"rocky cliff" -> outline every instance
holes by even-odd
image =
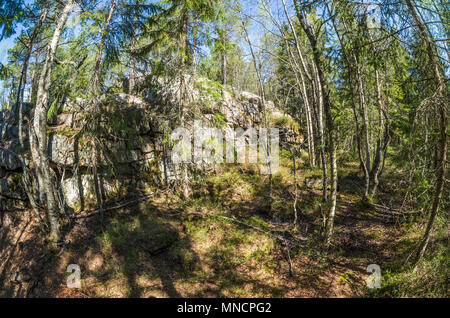
[[[120,93],[107,95],[101,99],[102,110],[97,118],[100,118],[98,127],[90,127],[91,112],[88,101],[80,98],[65,102],[60,108],[59,112],[48,121],[48,129],[49,139],[48,152],[51,164],[57,175],[60,190],[68,206],[77,209],[87,201],[93,200],[92,163],[92,139],[96,140],[95,144],[99,149],[100,156],[97,160],[103,193],[107,197],[123,192],[123,188],[131,186],[145,188],[150,183],[169,182],[177,178],[177,166],[170,162],[170,143],[167,143],[167,135],[173,127],[178,111],[173,86],[158,85],[149,88],[143,98]],[[222,128],[244,128],[261,126],[263,122],[263,107],[268,114],[270,125],[279,127],[281,142],[298,142],[300,137],[298,126],[290,116],[284,114],[271,102],[267,102],[263,105],[260,96],[247,92],[236,92],[204,79],[199,79],[191,88],[190,114],[187,127],[193,127],[193,120],[201,120],[207,125]],[[29,152],[29,132],[28,126],[33,115],[34,104],[24,103],[22,117],[22,127],[24,147],[20,147],[19,138],[19,112],[16,106],[9,110],[0,110],[0,200],[26,200],[21,184],[22,165],[32,165]]]

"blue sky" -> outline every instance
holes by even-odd
[[[22,25],[19,25],[16,30],[15,34],[9,38],[0,41],[0,61],[3,65],[6,61],[7,57],[7,51],[14,46],[17,36],[23,29]],[[33,2],[33,0],[26,0],[23,2],[27,5],[31,5]]]
[[[23,29],[22,25],[18,25],[15,35],[1,41],[0,42],[0,63],[5,64],[7,61],[7,54],[8,50],[14,46],[17,36]],[[257,46],[260,35],[264,33],[265,31],[263,27],[260,24],[253,22],[249,29],[249,35],[253,44]],[[240,0],[243,7],[243,12],[246,14],[250,14],[254,15],[258,13],[257,0]],[[271,1],[272,11],[276,18],[278,17],[278,13],[276,7],[281,8],[281,1]],[[248,52],[248,47],[245,41],[241,41],[241,45],[243,45],[244,50]],[[290,10],[292,9],[291,4],[293,3],[288,0],[286,2]],[[29,4],[33,3],[33,0],[25,0],[25,4]],[[0,92],[3,88],[3,81],[0,80]],[[446,73],[449,74],[450,73],[450,69],[447,63]],[[439,32],[443,30],[433,30],[433,32],[441,33]],[[444,57],[448,58],[448,54],[444,53]],[[443,44],[441,41],[441,45],[445,45],[445,41]],[[271,27],[270,24],[265,27]],[[281,17],[283,14],[281,11]],[[429,20],[430,18],[426,19]]]
[[[7,57],[8,50],[14,46],[17,35],[21,33],[22,27],[20,27],[18,33],[14,35],[7,39],[0,41],[0,63],[5,64],[6,64],[7,60],[8,55]],[[0,80],[0,93],[3,89],[3,80]]]
[[[16,33],[10,37],[1,41],[0,42],[0,63],[5,64],[7,63],[8,54],[8,50],[15,46],[17,37],[23,29],[23,25],[19,25],[17,28]],[[257,9],[257,6],[253,5],[258,1],[254,0],[242,0],[241,3],[243,6],[244,10],[243,10],[246,14],[250,13],[254,14]],[[261,30],[261,26],[253,24],[255,26],[249,29],[249,35],[253,42],[257,37]],[[25,4],[31,5],[33,2],[33,0],[25,0]],[[4,82],[0,79],[0,91],[2,91]],[[246,46],[245,42],[243,46]],[[208,48],[202,48],[204,50]]]
[[[3,64],[5,64],[7,60],[7,51],[15,45],[15,43],[18,33],[19,35],[23,28],[24,27],[20,26],[17,28],[17,32],[14,35],[7,39],[0,41],[0,62]]]

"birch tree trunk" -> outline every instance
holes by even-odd
[[[298,0],[294,0],[294,4],[298,20],[302,28],[305,32],[310,43],[313,53],[313,60],[316,68],[318,80],[320,85],[320,91],[326,117],[328,141],[328,148],[330,159],[331,181],[330,202],[330,206],[325,224],[325,243],[328,247],[331,243],[331,239],[333,234],[334,220],[336,207],[337,187],[337,163],[336,158],[335,133],[334,124],[331,112],[331,102],[329,96],[329,91],[323,71],[323,67],[319,50],[317,44],[317,39],[311,25],[302,12],[299,5]]]
[[[386,153],[390,138],[389,137],[389,125],[388,120],[384,120],[385,115],[384,112],[384,108],[382,98],[381,85],[381,81],[379,77],[379,73],[377,69],[375,71],[376,88],[377,92],[378,116],[379,116],[378,120],[379,126],[378,128],[377,145],[375,157],[370,175],[372,180],[372,187],[370,190],[369,195],[374,198],[379,182],[379,176],[381,172],[382,164],[386,155]]]
[[[59,241],[61,237],[60,228],[58,196],[56,194],[54,172],[50,169],[49,159],[47,151],[48,147],[47,132],[47,114],[49,106],[49,92],[51,81],[52,68],[56,55],[56,51],[61,34],[69,16],[75,5],[75,0],[67,0],[57,20],[57,23],[52,37],[47,47],[45,60],[40,77],[38,86],[36,108],[33,121],[33,125],[32,136],[30,136],[30,145],[32,152],[32,157],[38,176],[41,176],[43,188],[40,190],[45,192],[47,203],[48,218],[50,223],[51,234],[51,239],[55,241]]]
[[[320,148],[320,152],[322,165],[323,176],[322,185],[323,190],[322,191],[323,200],[324,202],[328,201],[328,194],[327,190],[328,180],[328,175],[327,166],[326,153],[325,130],[323,121],[324,115],[324,90],[323,83],[320,77],[317,63],[315,58],[313,59],[314,65],[314,70],[316,87],[317,99],[317,109],[318,107],[317,115],[317,119],[319,131]]]
[[[262,110],[264,118],[264,125],[267,131],[268,127],[266,109],[265,92],[262,77],[261,71],[261,67],[258,67],[258,64],[248,32],[244,24],[244,21],[242,21],[242,26],[247,44],[248,44],[252,58],[253,63],[257,77],[259,90],[260,92],[262,106]],[[267,142],[263,143],[263,150],[265,153],[265,158],[269,160],[267,160],[267,165],[269,173],[269,210],[273,209],[272,208],[273,186],[273,178],[272,171],[271,160],[268,155],[268,150],[269,138],[267,138]]]
[[[299,89],[302,94],[305,105],[306,120],[308,136],[307,136],[309,159],[309,163],[312,168],[316,166],[314,138],[310,105],[303,73],[304,72],[307,78],[310,83],[312,82],[312,78],[309,72],[299,45],[299,39],[287,10],[285,0],[282,0],[284,11],[289,24],[291,30],[294,36],[296,46],[297,54],[299,55],[303,71],[299,68],[292,53],[289,48],[289,43],[285,38],[286,47],[291,58],[296,67],[301,78],[301,85],[297,75],[296,76],[297,85],[299,86]],[[295,75],[297,73],[292,66]],[[280,31],[284,33],[280,27]]]
[[[297,85],[300,93],[303,98],[305,108],[307,131],[308,152],[309,156],[309,163],[311,167],[315,167],[316,165],[315,151],[314,134],[313,126],[312,122],[311,109],[308,93],[306,87],[305,80],[302,71],[299,69],[294,57],[290,49],[289,50],[289,45],[287,41],[285,41],[285,44],[290,57],[291,62],[290,64],[295,76]],[[299,78],[297,74],[301,75],[299,80]]]

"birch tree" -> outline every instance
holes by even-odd
[[[58,242],[61,238],[60,225],[60,219],[59,217],[61,210],[59,199],[55,187],[55,179],[54,172],[51,170],[48,155],[47,118],[47,113],[49,109],[49,93],[51,82],[52,67],[55,61],[56,52],[58,43],[68,18],[75,6],[75,0],[68,0],[62,8],[57,18],[54,32],[46,50],[46,56],[39,80],[38,86],[36,106],[30,138],[30,145],[36,173],[42,180],[41,190],[45,193],[47,204],[48,219],[49,219],[51,231],[51,239]]]

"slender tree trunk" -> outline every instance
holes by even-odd
[[[356,49],[353,41],[351,38],[350,43],[349,54],[344,53],[344,54],[350,69],[353,61],[354,67],[353,71],[357,84],[357,89],[359,100],[360,109],[363,111],[363,115],[362,132],[358,126],[360,126],[358,118],[358,113],[355,108],[353,109],[357,126],[358,134],[357,133],[358,143],[358,154],[360,159],[361,167],[363,171],[365,179],[364,196],[366,200],[368,199],[371,180],[371,165],[370,158],[371,158],[370,149],[369,119],[362,75],[361,69]],[[344,47],[342,39],[335,24],[335,20],[333,17],[332,21],[343,51]],[[346,33],[351,33],[344,19],[341,20],[342,24]],[[361,133],[364,133],[364,142],[362,142]],[[328,10],[331,16],[331,11],[327,3]],[[353,96],[353,88],[351,88],[352,94]],[[349,83],[351,86],[351,77]]]
[[[431,232],[439,207],[444,185],[446,164],[447,148],[447,126],[446,107],[448,107],[448,91],[445,87],[444,80],[439,69],[438,62],[435,57],[432,43],[425,30],[424,26],[417,13],[415,8],[410,0],[405,0],[407,7],[412,15],[418,29],[423,42],[426,46],[426,50],[433,73],[436,87],[436,91],[433,99],[438,103],[439,115],[440,115],[439,156],[436,174],[437,174],[436,185],[431,211],[424,235],[418,247],[415,261],[416,265],[422,259],[427,247],[430,237]]]
[[[369,193],[370,181],[370,156],[371,158],[370,151],[369,122],[368,116],[367,105],[365,99],[365,95],[363,83],[359,63],[355,54],[352,54],[354,60],[356,73],[356,77],[358,85],[358,89],[359,99],[360,106],[363,112],[363,124],[365,159],[365,167],[364,171],[365,177],[365,185],[364,198],[368,198]]]
[[[385,125],[384,116],[385,116],[383,111],[384,109],[382,100],[381,85],[381,81],[379,77],[379,73],[377,69],[375,71],[375,77],[377,89],[377,100],[378,108],[379,124],[377,140],[377,145],[375,158],[373,162],[373,166],[371,171],[372,187],[369,193],[371,197],[374,197],[379,183],[379,177],[381,170],[382,164],[386,155],[387,148],[389,141],[389,126],[388,121]]]
[[[261,67],[258,67],[256,56],[254,52],[252,44],[249,37],[248,32],[244,24],[244,21],[242,21],[242,26],[247,44],[249,45],[250,51],[258,82],[258,86],[261,98],[262,107],[264,119],[264,125],[267,130],[268,128],[266,108],[265,93],[261,72]],[[269,173],[269,210],[271,211],[272,207],[273,187],[273,179],[271,161],[268,155],[268,150],[269,138],[267,138],[267,143],[263,143],[263,146],[265,154],[265,158],[267,159],[267,165]]]
[[[185,127],[186,123],[186,106],[188,97],[187,91],[188,89],[186,81],[186,76],[188,64],[189,51],[189,47],[188,26],[189,18],[188,11],[184,10],[183,14],[183,18],[181,34],[182,34],[181,43],[181,56],[181,64],[180,68],[181,72],[180,77],[180,119],[182,127]],[[187,163],[182,162],[182,166],[183,180],[182,179],[183,196],[185,200],[190,198],[188,168]]]
[[[323,163],[322,159],[323,159],[322,153],[323,147],[319,146],[322,144],[321,134],[323,134],[323,126],[320,125],[319,114],[319,105],[317,89],[316,80],[315,76],[314,79],[311,84],[312,84],[312,88],[310,92],[310,98],[312,102],[311,104],[312,114],[313,119],[312,122],[314,134],[316,150],[316,159],[319,167],[322,167]],[[313,72],[315,69],[313,64]],[[313,63],[311,60],[311,65]]]
[[[195,76],[197,72],[197,59],[196,55],[197,51],[197,47],[198,27],[198,15],[199,15],[198,11],[195,11],[194,21],[193,34],[192,54],[192,72],[193,76]]]
[[[297,204],[298,198],[297,181],[296,170],[296,164],[295,155],[296,157],[295,149],[293,152],[291,148],[291,153],[293,162],[294,176],[293,175],[294,183],[294,202],[293,206],[294,212],[294,229],[297,229],[298,219]]]
[[[133,95],[134,93],[135,85],[136,71],[135,73],[136,65],[136,58],[131,54],[130,53],[129,70],[129,89],[128,94]],[[131,42],[131,49],[134,49],[135,44],[136,40],[135,38],[136,36],[135,32],[136,34],[135,26],[137,22],[137,14],[135,11],[133,18],[133,34]],[[116,5],[112,5],[111,8],[112,8]]]
[[[40,55],[40,51],[37,51],[35,57],[35,61],[34,66],[31,77],[30,83],[30,87],[28,99],[28,102],[31,103],[33,99],[33,95],[35,91],[35,87],[36,77],[38,66]]]
[[[325,130],[323,121],[324,115],[323,116],[324,110],[324,89],[322,81],[319,75],[318,65],[315,64],[313,68],[316,79],[316,84],[318,101],[317,105],[318,109],[318,121],[319,133],[320,147],[320,151],[322,166],[323,175],[322,186],[322,194],[324,202],[328,201],[328,193],[327,189],[328,181],[328,175],[326,155],[326,151]],[[314,64],[316,62],[314,59]]]
[[[225,29],[225,25],[222,21],[221,32],[221,37],[222,47],[221,58],[222,78],[222,84],[225,85],[226,85],[227,81],[227,69],[226,71],[227,66],[226,47],[226,40]]]
[[[352,87],[350,90],[351,91],[352,99],[352,108],[355,120],[356,136],[358,155],[358,157],[360,161],[360,166],[363,171],[365,176],[369,174],[364,157],[362,146],[361,137],[361,129],[359,120],[359,116],[357,111],[356,106],[354,99],[354,92]],[[351,80],[349,80],[350,86],[352,86],[352,84]],[[367,186],[367,179],[365,179],[366,184]]]
[[[307,132],[308,151],[309,157],[309,163],[311,167],[315,167],[316,163],[315,152],[314,135],[312,122],[311,111],[311,107],[309,102],[309,98],[303,74],[301,70],[298,66],[292,53],[289,47],[289,44],[285,37],[285,42],[286,48],[288,52],[291,68],[295,76],[297,85],[304,102],[306,118]],[[298,74],[300,74],[300,78],[299,80]]]
[[[23,100],[25,87],[27,80],[27,74],[29,62],[31,56],[32,50],[36,36],[37,36],[42,24],[46,18],[48,13],[48,9],[44,9],[40,15],[39,21],[37,23],[30,37],[30,39],[25,55],[24,63],[22,68],[17,95],[16,103],[16,107],[18,107],[19,115],[19,130],[18,134],[20,146],[23,148],[23,104]]]
[[[311,110],[305,83],[304,77],[302,72],[298,67],[301,78],[302,88],[305,105],[306,118],[308,135],[308,147],[310,166],[315,168],[315,151],[313,131],[311,119]],[[302,67],[306,77],[311,84],[312,81],[312,77],[309,72],[299,44],[299,39],[297,33],[290,17],[288,13],[286,5],[285,0],[282,0],[285,15],[288,21],[289,25],[294,37],[296,46],[297,53],[300,59]],[[286,46],[289,50],[289,45],[286,40]],[[294,62],[295,60],[292,53],[290,53]],[[326,193],[323,198],[326,200]],[[298,78],[296,78],[297,82],[298,84]]]
[[[99,116],[98,97],[100,86],[103,85],[103,76],[100,76],[100,67],[103,53],[103,49],[106,38],[108,34],[109,27],[116,5],[116,0],[112,0],[111,5],[102,34],[98,52],[96,56],[93,79],[92,100],[92,105],[95,122],[94,127],[98,127],[99,123],[98,116]],[[99,155],[96,144],[94,138],[91,141],[92,152],[91,153],[91,160],[93,169],[94,183],[94,191],[96,196],[97,202],[102,218],[103,223],[103,205],[98,174],[98,169]],[[130,91],[131,89],[131,75],[130,77]]]
[[[47,136],[47,119],[49,92],[51,80],[52,67],[55,59],[57,46],[62,32],[67,20],[75,5],[75,0],[67,0],[58,18],[54,33],[47,47],[46,59],[40,77],[38,87],[36,108],[33,123],[34,127],[33,134],[30,139],[33,161],[36,167],[36,173],[42,177],[43,189],[46,195],[48,214],[51,230],[51,238],[55,241],[59,241],[61,237],[59,219],[59,210],[58,197],[55,196],[54,175],[51,170],[47,150],[48,145]]]
[[[24,87],[26,83],[27,70],[32,48],[32,43],[30,43],[30,45],[27,49],[27,51],[25,55],[24,65],[23,65],[18,88],[16,103],[16,109],[18,106],[19,116],[19,127],[18,125],[19,130],[18,134],[20,146],[23,148],[23,101]]]
[[[298,19],[302,28],[305,32],[310,43],[313,53],[313,60],[316,67],[317,75],[320,86],[321,97],[323,100],[323,104],[326,117],[328,141],[328,149],[330,157],[331,179],[330,204],[330,208],[326,219],[325,238],[325,242],[328,247],[331,243],[331,239],[333,234],[334,220],[336,207],[337,189],[337,167],[335,139],[336,138],[334,124],[331,112],[331,102],[329,96],[329,89],[326,82],[325,76],[323,72],[320,53],[317,46],[317,39],[311,25],[302,12],[299,5],[298,0],[294,0],[294,4],[297,16]]]

